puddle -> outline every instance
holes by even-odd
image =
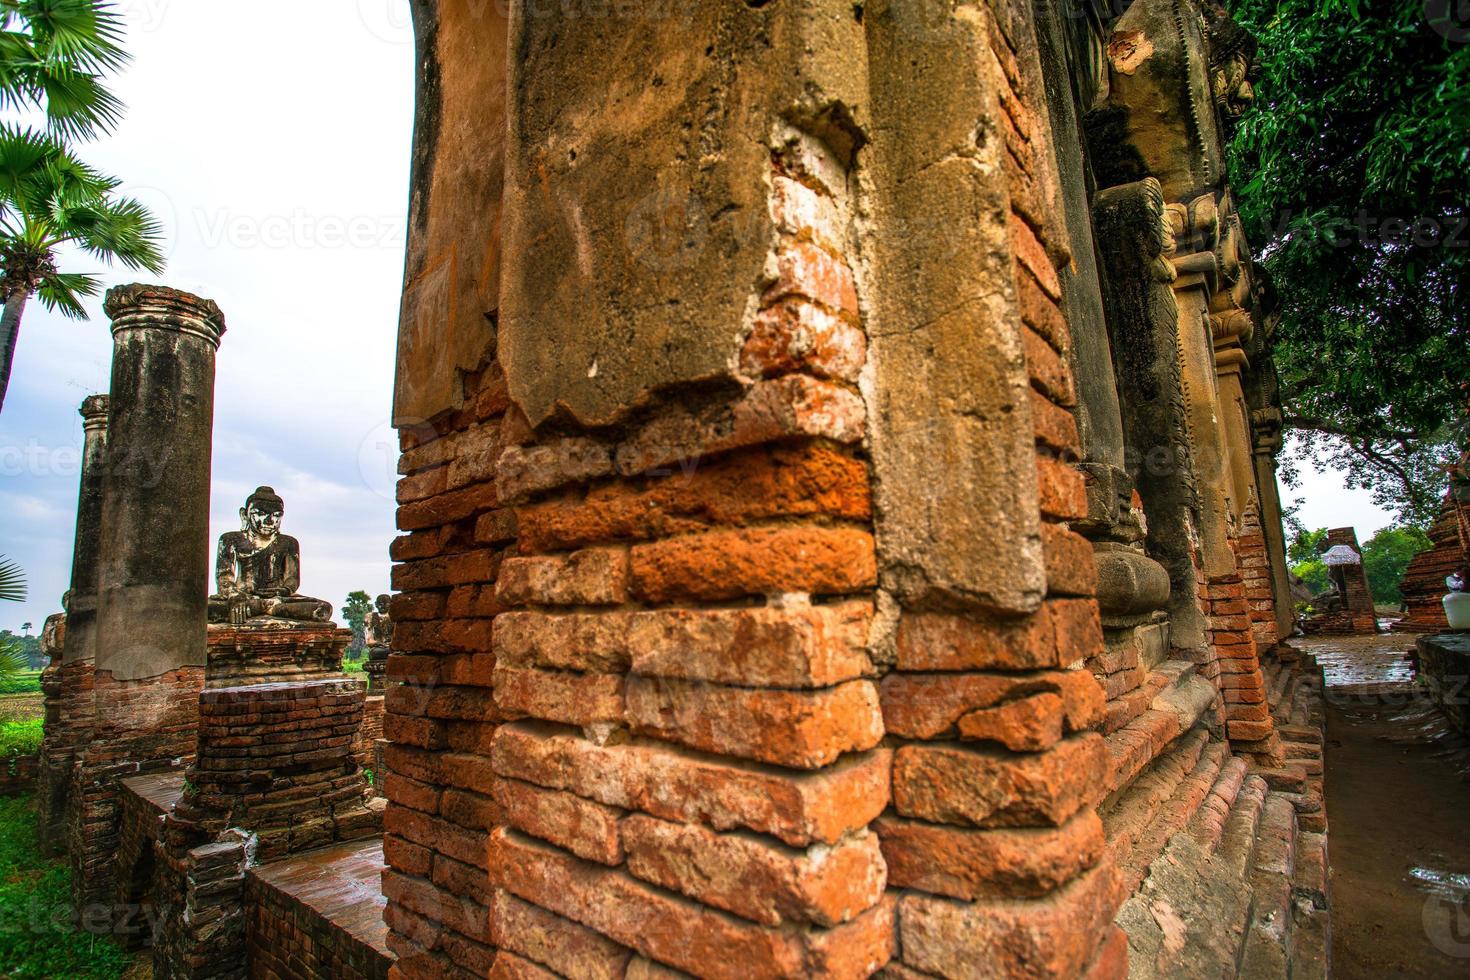
[[[1412,867],[1409,874],[1418,888],[1429,894],[1446,898],[1457,899],[1470,895],[1470,874],[1446,871],[1422,867]]]

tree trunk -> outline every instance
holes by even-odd
[[[30,294],[29,290],[17,289],[7,296],[4,305],[3,314],[0,318],[0,410],[2,410],[11,372],[22,314]]]

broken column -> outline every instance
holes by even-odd
[[[66,627],[62,653],[53,681],[56,689],[54,708],[49,697],[38,790],[39,837],[43,846],[52,851],[64,850],[67,831],[67,810],[72,763],[79,747],[85,746],[90,736],[92,713],[92,675],[95,658],[96,620],[100,535],[107,439],[108,395],[102,394],[87,397],[80,406],[84,435],[70,588],[67,599]]]
[[[77,766],[71,840],[74,897],[79,908],[111,898],[114,878],[112,859],[118,839],[118,779],[127,776],[178,768],[193,754],[198,695],[204,684],[209,543],[208,520],[216,349],[226,325],[215,303],[168,287],[133,285],[111,289],[105,303],[114,338],[110,411],[100,539],[94,697],[96,720],[91,741]]]

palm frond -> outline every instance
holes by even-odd
[[[122,114],[122,102],[102,84],[101,76],[124,65],[129,57],[122,47],[122,20],[111,4],[95,0],[15,0],[0,5],[0,105],[13,109],[33,107],[45,111],[50,131],[67,138],[87,138],[114,128]]]
[[[91,274],[73,273],[56,273],[42,279],[35,293],[46,308],[73,319],[86,319],[88,314],[82,303],[83,298],[95,296],[101,292],[102,283],[100,277]]]
[[[99,76],[73,70],[65,66],[58,66],[42,72],[38,80],[43,96],[49,126],[56,132],[68,138],[79,139],[91,137],[99,131],[111,131],[122,118],[124,106],[120,99],[101,83]]]
[[[7,640],[0,644],[0,679],[9,679],[31,670],[30,664],[23,652],[21,644],[13,640]]]
[[[100,206],[78,211],[68,226],[77,229],[73,239],[87,252],[108,261],[117,261],[130,268],[147,270],[160,275],[164,267],[164,257],[161,247],[162,227],[141,202],[131,198],[104,201]]]
[[[11,601],[24,601],[27,592],[24,574],[20,566],[0,555],[0,600]]]
[[[112,4],[93,0],[20,0],[15,5],[16,13],[27,21],[38,48],[49,59],[71,63],[89,71],[116,70],[126,63],[129,57],[121,45],[123,38],[123,21]]]

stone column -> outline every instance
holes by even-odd
[[[84,745],[90,735],[92,712],[92,674],[95,657],[95,632],[100,531],[108,417],[108,395],[102,394],[87,397],[78,409],[83,420],[84,439],[65,636],[56,678],[55,713],[48,711],[38,791],[39,836],[43,846],[53,851],[63,849],[67,822],[66,812],[71,765],[78,746]]]
[[[71,848],[77,906],[106,899],[112,889],[119,781],[127,776],[175,768],[193,754],[198,694],[204,683],[209,546],[208,521],[215,354],[226,325],[215,303],[166,287],[131,285],[110,290],[105,304],[114,338],[110,417],[100,543],[94,694],[97,726],[78,768],[78,795]]]

